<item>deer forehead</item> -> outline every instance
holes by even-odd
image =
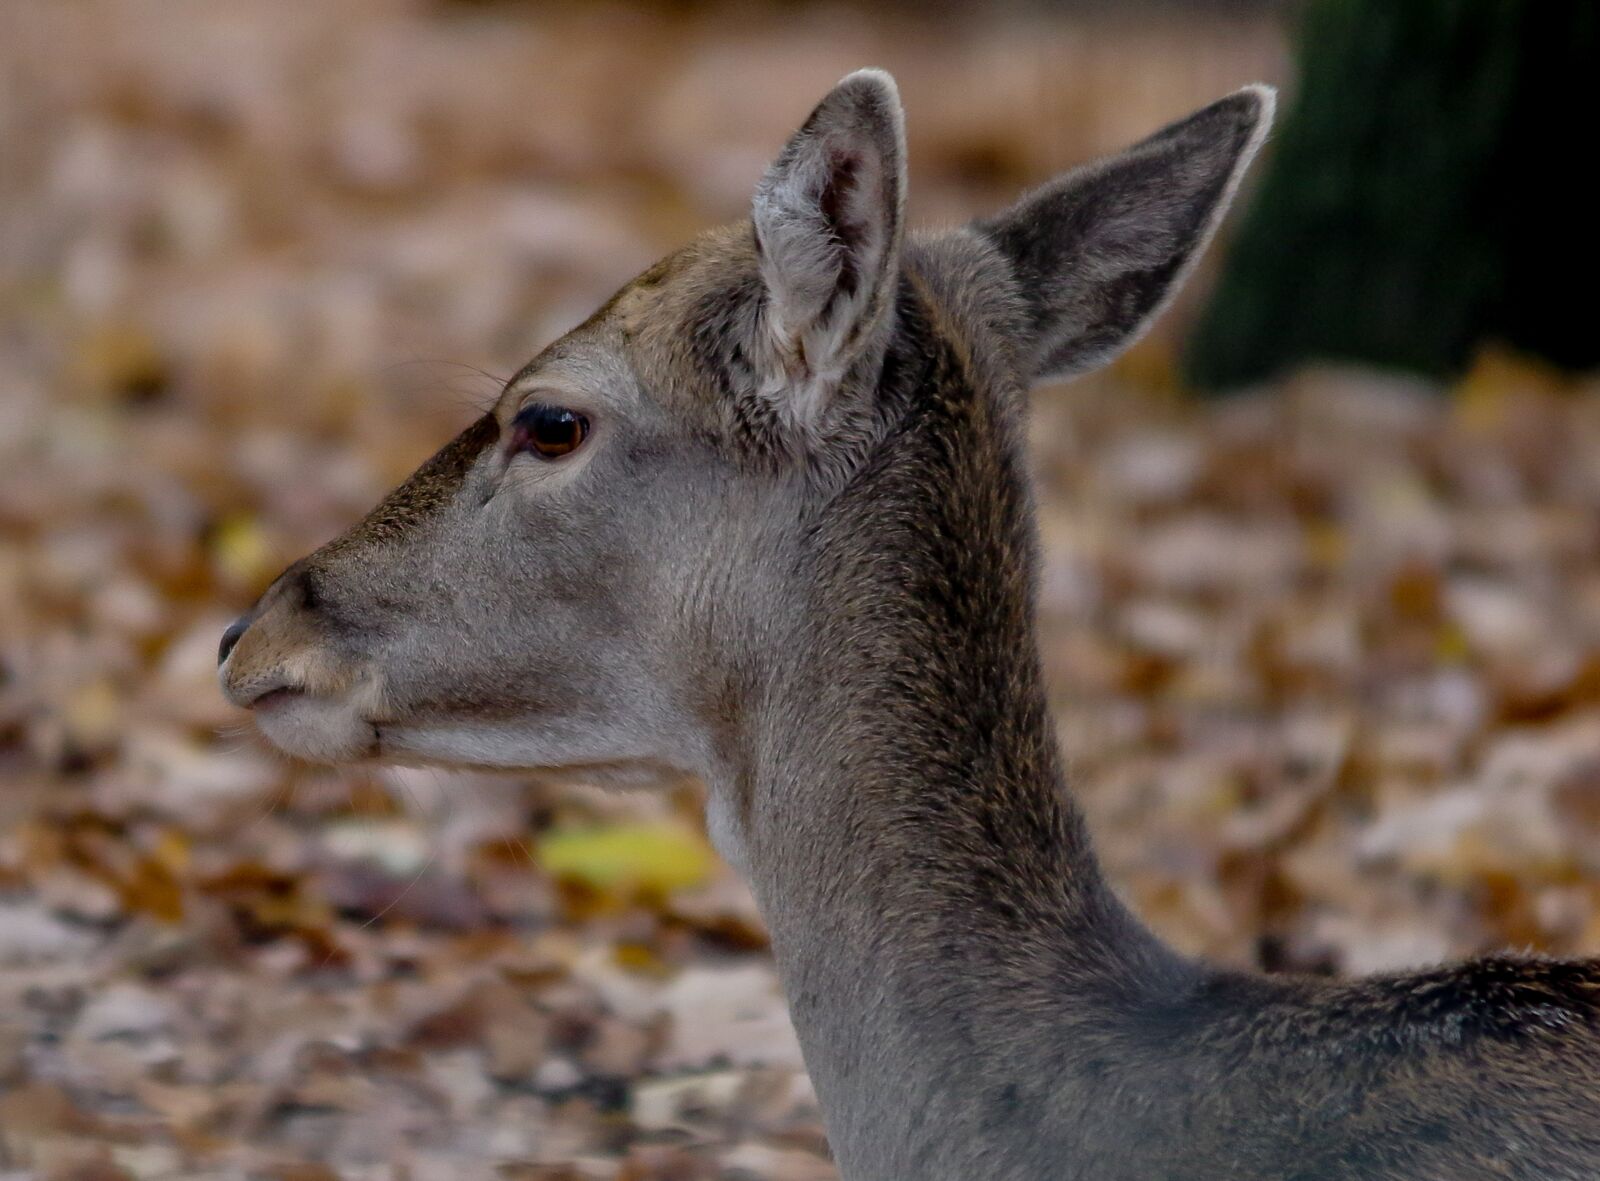
[[[549,401],[587,411],[654,419],[659,426],[675,418],[685,428],[701,431],[715,424],[731,391],[760,308],[759,275],[749,222],[713,229],[663,258],[620,289],[585,322],[545,348],[508,383],[494,414],[503,425],[531,400]]]
[[[694,425],[705,425],[717,418],[739,391],[755,340],[761,299],[759,267],[750,224],[743,222],[706,232],[635,279],[601,312],[613,320],[626,350],[629,365],[647,396]]]

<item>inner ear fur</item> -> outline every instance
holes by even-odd
[[[800,423],[813,422],[824,413],[852,364],[881,337],[899,268],[905,188],[904,118],[895,82],[881,70],[862,70],[848,76],[824,98],[770,166],[754,194],[752,216],[764,290],[763,325],[771,359],[767,396],[787,400],[789,414]]]

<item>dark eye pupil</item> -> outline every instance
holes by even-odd
[[[588,420],[582,415],[564,408],[536,403],[519,412],[513,424],[513,443],[517,449],[531,451],[545,458],[557,458],[575,451],[586,439],[589,428]]]

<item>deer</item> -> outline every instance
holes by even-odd
[[[850,74],[822,99],[758,181],[747,220],[706,232],[644,272],[507,381],[495,404],[348,531],[289,567],[221,639],[220,686],[283,753],[324,764],[372,760],[577,775],[594,782],[647,784],[689,775],[705,781],[707,832],[756,897],[839,1172],[846,1181],[1322,1181],[1600,1178],[1600,964],[1506,954],[1365,980],[1259,974],[1180,956],[1140,922],[1108,885],[1067,782],[1046,697],[1034,614],[1039,549],[1021,436],[1028,388],[1106,364],[1158,316],[1213,235],[1273,117],[1272,88],[1244,87],[1118,154],[1064,173],[996,215],[943,231],[907,231],[905,117],[891,76],[871,69]]]

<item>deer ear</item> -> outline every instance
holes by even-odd
[[[763,328],[773,361],[771,375],[795,420],[815,422],[857,359],[880,338],[894,295],[899,264],[905,186],[903,113],[894,79],[880,70],[862,70],[845,77],[819,104],[769,168],[755,192],[752,215],[765,293]]]
[[[1138,337],[1174,293],[1212,235],[1271,122],[1275,91],[1259,85],[1245,88],[1169,126],[1122,153],[1065,174],[1026,197],[1001,216],[977,224],[1011,261],[1026,307],[1029,337],[1024,346],[1034,380],[1062,377],[1104,364]]]

